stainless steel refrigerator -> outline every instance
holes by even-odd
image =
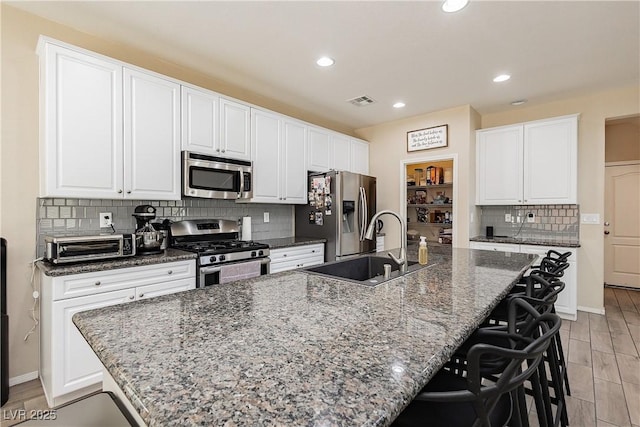
[[[374,252],[376,247],[375,241],[365,239],[366,230],[376,210],[376,178],[369,176],[342,171],[331,171],[324,173],[310,173],[308,179],[308,205],[296,205],[295,224],[295,230],[296,236],[300,236],[327,239],[325,250],[325,262],[333,261],[359,254]]]

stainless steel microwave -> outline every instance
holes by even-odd
[[[93,261],[132,256],[136,255],[135,235],[131,234],[110,234],[106,235],[57,236],[45,236],[45,252],[44,259],[55,264],[78,262]]]
[[[182,151],[182,196],[218,199],[248,199],[252,197],[252,162],[210,156],[191,152]]]

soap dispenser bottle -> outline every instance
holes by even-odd
[[[420,240],[418,254],[418,261],[420,265],[426,265],[428,262],[428,251],[426,241],[426,237],[422,236],[421,235]]]

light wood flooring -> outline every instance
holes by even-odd
[[[632,291],[621,289],[605,288],[605,306],[606,316],[579,311],[577,321],[563,321],[561,333],[568,369],[572,395],[567,397],[567,403],[570,425],[577,427],[609,427],[613,426],[628,427],[640,427],[640,291]],[[39,380],[34,380],[10,388],[10,400],[3,406],[0,415],[0,427],[7,427],[19,422],[14,415],[16,410],[24,409],[28,415],[31,411],[48,410]],[[532,426],[537,426],[537,419],[532,410],[529,418]]]

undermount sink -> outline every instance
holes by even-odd
[[[390,264],[392,272],[390,278],[398,277],[399,273],[399,266],[388,257],[370,256],[363,256],[361,257],[328,263],[317,266],[303,269],[308,272],[353,281],[364,284],[374,285],[388,280],[383,277],[384,268],[384,264]],[[408,273],[421,267],[416,261],[408,261]]]

